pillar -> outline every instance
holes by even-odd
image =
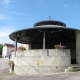
[[[17,36],[16,34],[15,41],[15,55],[16,57],[17,45]]]
[[[45,49],[45,29],[43,32],[43,49]]]
[[[80,31],[76,31],[76,56],[77,64],[80,64]]]

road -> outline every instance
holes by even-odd
[[[1,59],[0,57],[0,80],[80,80],[80,72],[76,72],[66,73],[58,73],[51,75],[34,75],[32,76],[28,75],[28,76],[14,75],[9,73],[9,68],[8,61],[10,61],[6,58],[7,59]]]

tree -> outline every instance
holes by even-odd
[[[3,46],[4,45],[0,44],[0,55],[2,55],[2,50]]]

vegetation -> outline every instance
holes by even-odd
[[[14,52],[16,50],[11,50],[11,52]]]
[[[4,45],[0,44],[0,58],[2,54],[2,50],[3,46]]]
[[[67,46],[63,46],[61,43],[53,46],[55,47],[53,48],[58,49],[65,49],[66,47]]]
[[[14,61],[13,60],[9,60],[9,64],[10,66],[14,65]]]
[[[21,46],[17,49],[21,51],[27,50],[24,48],[26,47]]]
[[[2,58],[2,55],[0,55],[0,58]]]

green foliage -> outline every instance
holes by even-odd
[[[1,58],[3,58],[1,54],[0,57]]]
[[[14,52],[16,50],[11,50],[11,52]]]
[[[54,45],[55,50],[56,49],[60,49],[61,47],[61,42],[60,44]]]
[[[58,44],[53,47],[56,49],[60,49],[61,45],[58,45]]]
[[[67,46],[63,46],[61,43],[53,46],[55,47],[53,48],[58,49],[65,49],[66,47]]]
[[[0,55],[2,55],[2,50],[3,46],[4,45],[0,44]]]
[[[9,64],[10,66],[14,65],[14,61],[13,60],[9,60]]]
[[[21,46],[17,49],[22,51],[26,50],[25,47]]]

